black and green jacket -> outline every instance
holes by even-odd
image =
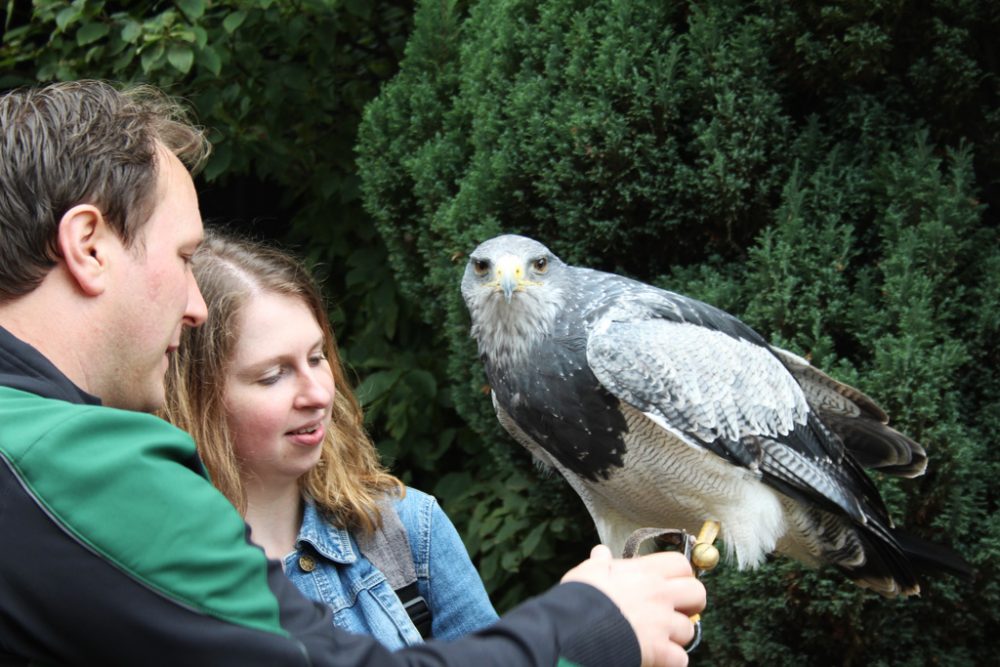
[[[286,579],[278,565],[248,543],[246,526],[227,500],[209,484],[189,436],[154,416],[102,407],[98,399],[80,390],[34,349],[0,327],[0,664],[81,665],[329,665],[333,666],[448,665],[556,665],[560,660],[583,665],[638,665],[638,645],[626,621],[608,597],[583,584],[562,585],[525,604],[476,636],[448,644],[433,643],[390,654],[371,638],[334,630],[328,610],[305,599]]]

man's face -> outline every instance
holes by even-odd
[[[123,251],[116,280],[115,327],[110,333],[112,375],[106,379],[102,397],[104,404],[114,407],[142,411],[154,411],[164,403],[164,377],[168,364],[168,355],[178,347],[183,326],[199,326],[206,318],[206,306],[192,273],[190,260],[203,237],[203,228],[194,184],[187,170],[175,156],[164,149],[159,151],[159,170],[155,208],[132,248]]]

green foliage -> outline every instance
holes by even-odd
[[[477,242],[503,231],[534,235],[570,262],[622,272],[714,303],[738,315],[768,337],[873,396],[930,454],[929,474],[915,480],[875,479],[896,519],[911,532],[959,548],[979,569],[973,586],[945,577],[927,580],[921,598],[885,601],[826,572],[811,572],[778,560],[751,574],[723,568],[707,577],[710,599],[702,664],[986,664],[999,623],[997,454],[1000,269],[996,216],[1000,147],[1000,91],[994,35],[1000,15],[986,0],[921,3],[714,2],[509,0],[502,2],[420,3],[400,72],[368,107],[359,132],[359,162],[365,206],[375,220],[404,295],[421,298],[423,319],[442,333],[449,383],[455,408],[484,444],[466,451],[465,466],[439,482],[465,532],[492,591],[554,581],[565,566],[585,556],[594,535],[582,506],[559,480],[537,475],[521,450],[497,427],[458,291],[465,255]]]

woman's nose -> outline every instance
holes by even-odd
[[[335,393],[334,381],[330,373],[321,369],[310,369],[310,372],[303,375],[303,379],[297,399],[296,407],[303,409],[319,408],[326,409],[332,404]]]

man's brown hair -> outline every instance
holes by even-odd
[[[120,89],[106,82],[85,80],[15,90],[0,97],[0,302],[30,293],[43,280],[58,259],[57,240],[59,223],[66,211],[79,204],[94,204],[127,247],[132,247],[155,205],[159,144],[173,153],[193,172],[199,170],[211,150],[203,132],[188,121],[185,108],[155,88],[146,85]]]

